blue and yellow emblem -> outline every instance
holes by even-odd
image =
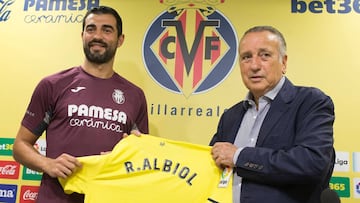
[[[236,61],[237,51],[237,39],[235,31],[233,27],[224,15],[223,15],[213,7],[225,1],[221,0],[216,1],[182,0],[169,0],[159,2],[167,6],[167,10],[158,16],[149,27],[146,33],[143,44],[143,59],[148,72],[155,81],[164,88],[175,93],[182,94],[187,98],[192,95],[205,92],[213,88],[222,82],[231,71]]]

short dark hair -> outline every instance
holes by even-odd
[[[116,10],[110,7],[106,6],[98,6],[100,7],[95,7],[89,10],[88,10],[83,19],[82,27],[82,31],[84,31],[85,27],[85,22],[87,17],[91,14],[110,14],[114,16],[116,20],[117,24],[118,38],[121,34],[122,36],[122,20],[120,16]]]

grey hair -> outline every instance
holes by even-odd
[[[284,37],[282,33],[277,29],[271,26],[256,26],[249,29],[244,33],[242,38],[249,33],[258,32],[266,31],[270,32],[275,35],[278,39],[280,43],[279,50],[281,56],[281,60],[286,54],[287,49],[286,44],[286,42]]]

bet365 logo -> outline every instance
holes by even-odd
[[[8,156],[12,156],[13,147],[14,139],[15,138],[0,138],[0,155]]]
[[[291,0],[291,12],[294,13],[303,13],[307,12],[316,13],[327,13],[334,14],[336,13],[343,14],[352,13],[350,12],[360,13],[360,0],[322,0],[324,1],[316,0]]]
[[[166,89],[175,93],[182,94],[188,97],[193,94],[197,94],[205,92],[216,86],[224,80],[231,71],[236,61],[237,49],[237,36],[232,26],[225,16],[218,11],[214,9],[214,6],[224,2],[220,0],[216,1],[179,1],[174,0],[170,1],[161,1],[161,3],[168,5],[168,9],[155,19],[148,29],[143,44],[143,59],[148,72],[153,79],[161,86]]]
[[[341,197],[350,197],[350,179],[347,177],[331,177],[331,179],[329,185],[330,189],[336,191],[340,198]]]

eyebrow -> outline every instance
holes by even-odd
[[[259,52],[272,52],[272,51],[266,48],[261,48],[260,47]]]
[[[256,50],[256,53],[265,52],[272,52],[270,49],[266,48],[258,48],[260,49]],[[239,54],[241,55],[248,54],[252,54],[252,51],[245,51],[241,53]]]
[[[106,24],[101,26],[103,28],[112,28],[110,29],[115,30],[113,26]],[[88,24],[86,27],[86,28],[91,27],[96,27],[96,25],[94,24]]]
[[[105,24],[106,25],[101,26],[104,28],[112,28],[110,29],[115,30],[113,26]]]
[[[247,51],[242,53],[238,54],[241,56],[247,55],[251,55],[251,52],[250,51]]]

